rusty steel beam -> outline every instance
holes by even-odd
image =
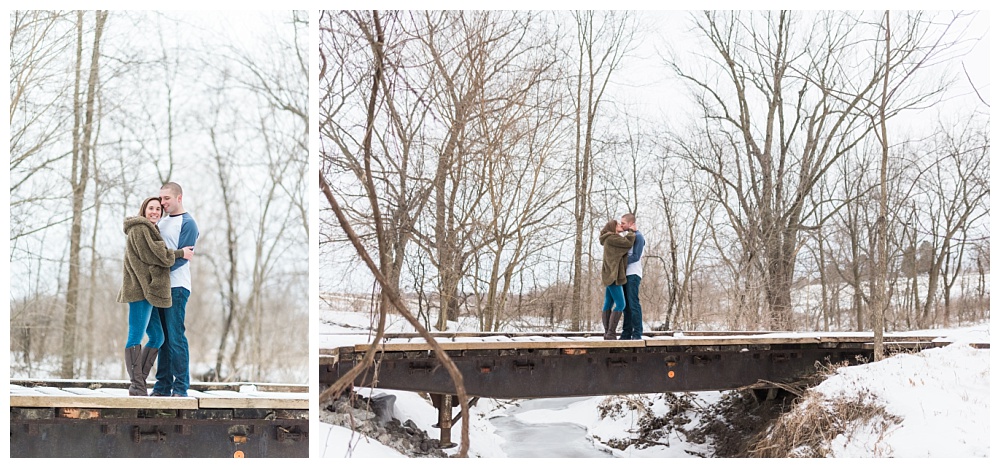
[[[463,376],[466,391],[470,397],[513,398],[535,398],[719,390],[730,390],[764,382],[788,382],[816,372],[817,366],[826,363],[845,363],[851,365],[872,360],[873,352],[869,343],[862,342],[826,343],[796,344],[605,347],[586,348],[470,349],[446,351]],[[367,370],[355,380],[354,385],[439,394],[454,394],[455,390],[450,377],[431,351],[393,351],[379,353],[376,368]],[[320,383],[328,385],[359,363],[363,353],[347,348],[339,348],[336,359],[321,361]],[[895,350],[916,350],[937,346],[934,342],[916,340],[889,346]]]
[[[212,458],[308,458],[308,410],[281,410],[241,409],[219,410],[156,410],[65,408],[29,408],[11,407],[10,412],[10,458],[174,458],[187,457]]]

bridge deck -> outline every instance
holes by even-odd
[[[128,396],[127,381],[111,381],[85,386],[76,385],[71,381],[36,381],[29,384],[15,381],[10,384],[10,407],[72,407],[105,408],[166,409],[237,408],[309,409],[308,386],[301,386],[300,391],[276,391],[251,384],[235,384],[217,388],[204,388],[200,391],[197,386],[191,389],[188,397],[151,397],[147,398]],[[294,390],[294,388],[285,388],[281,390]]]
[[[817,365],[866,362],[873,357],[873,334],[864,332],[836,333],[744,332],[647,332],[641,340],[606,340],[598,333],[434,333],[434,339],[457,366],[469,396],[512,398],[533,398],[686,391],[725,390],[794,380],[816,371]],[[453,395],[454,385],[427,341],[418,334],[387,334],[381,342],[373,345],[371,335],[321,334],[320,365],[320,384],[331,384],[359,363],[367,351],[377,345],[377,371],[371,370],[355,379],[354,385]],[[924,333],[886,333],[883,338],[888,352],[915,351],[950,344],[937,335]]]
[[[604,340],[602,335],[584,332],[576,333],[433,333],[433,337],[444,351],[519,349],[587,349],[604,348],[627,349],[648,347],[764,345],[873,343],[873,334],[864,332],[836,333],[821,332],[805,334],[798,333],[740,331],[732,332],[652,332],[644,334],[642,340]],[[320,362],[332,363],[335,357],[344,353],[365,352],[372,347],[370,336],[355,334],[321,334]],[[378,349],[383,352],[406,351],[428,351],[432,348],[423,337],[417,334],[387,334]],[[889,344],[909,342],[931,343],[936,341],[945,344],[939,336],[916,333],[895,333],[884,335],[884,341]]]

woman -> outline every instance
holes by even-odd
[[[615,340],[617,336],[616,329],[625,307],[624,291],[622,286],[627,282],[626,273],[626,257],[635,240],[635,233],[631,230],[626,231],[617,220],[609,220],[601,230],[599,238],[604,248],[602,267],[602,281],[605,286],[605,300],[602,312],[602,321],[605,329],[604,340]]]
[[[162,207],[157,196],[144,200],[140,209],[140,216],[127,217],[124,222],[124,231],[127,236],[123,280],[117,301],[129,304],[129,328],[125,351],[125,366],[130,378],[129,396],[147,396],[146,378],[165,339],[158,317],[151,320],[152,307],[169,308],[171,304],[170,268],[178,258],[191,259],[193,255],[193,248],[189,247],[179,250],[168,250],[156,225],[162,214]],[[149,336],[145,347],[140,346],[144,332]]]

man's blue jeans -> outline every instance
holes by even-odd
[[[186,304],[191,292],[183,287],[176,287],[171,289],[172,305],[168,309],[155,308],[155,312],[163,326],[163,330],[165,337],[165,343],[160,349],[157,360],[156,381],[152,392],[157,395],[169,395],[186,396],[190,384],[189,371],[189,349],[184,326],[186,311]]]
[[[639,300],[639,288],[641,280],[641,276],[637,275],[628,275],[626,284],[624,286],[624,291],[626,306],[623,315],[623,330],[619,340],[634,340],[641,339],[643,330],[641,306]]]

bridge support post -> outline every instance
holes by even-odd
[[[440,448],[451,448],[457,445],[452,440],[452,429],[454,422],[452,418],[453,412],[453,407],[457,401],[454,396],[446,394],[431,394],[432,401],[438,410],[438,424],[436,425],[439,429],[440,435]]]

